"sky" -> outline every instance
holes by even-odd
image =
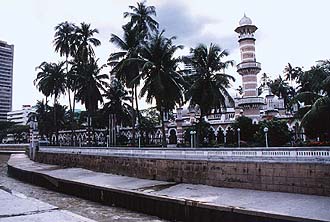
[[[184,55],[189,53],[189,49],[201,43],[207,44],[216,43],[222,48],[228,50],[230,54],[226,59],[233,60],[238,64],[240,59],[237,36],[234,30],[245,13],[258,28],[256,35],[256,60],[262,64],[261,73],[266,73],[273,78],[283,75],[283,71],[288,62],[295,66],[302,66],[307,69],[314,64],[317,60],[329,58],[330,46],[329,42],[330,32],[329,26],[330,16],[330,0],[269,0],[265,1],[255,0],[233,0],[229,1],[217,0],[148,0],[146,4],[156,6],[157,15],[156,19],[168,37],[177,36],[175,43],[186,46],[178,55]],[[26,104],[32,105],[43,98],[33,84],[36,74],[35,68],[44,61],[51,62],[57,62],[63,60],[54,51],[53,43],[55,26],[64,21],[68,21],[78,24],[82,22],[90,23],[93,28],[97,28],[100,32],[96,36],[103,44],[95,49],[96,55],[100,60],[100,65],[106,63],[109,54],[118,50],[108,41],[112,33],[121,36],[122,32],[121,26],[127,22],[123,17],[123,12],[129,11],[128,5],[136,5],[137,0],[69,0],[0,0],[0,39],[15,46],[14,57],[13,86],[13,110],[19,109]],[[236,89],[241,83],[241,78],[234,67],[226,71],[237,79],[229,90],[235,97]],[[61,103],[67,103],[67,97],[61,97]],[[142,107],[148,107],[142,98],[140,102]],[[104,69],[103,73],[108,73],[110,69]]]

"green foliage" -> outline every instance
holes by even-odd
[[[291,88],[289,85],[280,75],[278,78],[272,81],[270,81],[269,86],[273,94],[284,99],[284,101],[285,107],[289,108],[288,105],[290,101],[294,96],[295,95],[295,91],[292,86]]]
[[[0,121],[0,143],[2,143],[2,141],[5,137],[6,138],[8,131],[14,124],[13,122],[5,121]]]
[[[287,125],[286,121],[275,119],[271,119],[273,120],[266,120],[259,122],[259,129],[255,136],[256,141],[259,142],[260,147],[261,146],[265,146],[265,137],[264,128],[267,127],[268,129],[268,142],[269,146],[283,146],[290,142],[291,136],[290,132]]]
[[[155,100],[157,109],[160,113],[161,117],[161,121],[163,121],[164,112],[168,112],[175,107],[176,104],[182,104],[184,99],[183,100],[184,81],[180,73],[177,72],[179,59],[174,58],[174,54],[177,50],[182,48],[182,46],[173,44],[174,37],[170,38],[163,37],[163,32],[154,34],[146,44],[142,46],[140,62],[142,67],[139,77],[145,80],[140,92],[140,97],[146,96],[146,102],[151,103]],[[162,122],[162,143],[164,147],[166,143],[164,123]]]
[[[255,124],[252,123],[252,119],[244,116],[240,116],[234,123],[232,126],[235,130],[235,133],[239,127],[240,129],[240,138],[242,141],[249,142],[253,142],[254,138],[253,138],[255,133],[256,133],[259,128],[259,126]]]
[[[315,66],[311,67],[311,69],[301,73],[296,79],[299,86],[298,95],[294,97],[293,102],[297,104],[304,102],[305,107],[299,109],[295,116],[301,120],[301,126],[304,127],[306,135],[311,138],[315,138],[319,137],[322,141],[330,140],[330,129],[329,125],[330,121],[329,119],[330,113],[330,104],[329,100],[330,92],[330,61],[326,60]]]
[[[159,113],[156,109],[152,108],[149,109],[143,110],[142,110],[140,114],[140,123],[138,127],[141,137],[142,144],[146,145],[150,144],[149,138],[149,134],[155,133],[157,130],[157,128],[160,124],[160,117]]]
[[[58,128],[63,129],[67,129],[69,128],[70,116],[68,112],[67,111],[67,107],[59,104],[55,104],[53,107],[48,105],[42,101],[38,101],[35,107],[36,111],[29,114],[29,118],[28,122],[31,122],[36,121],[38,124],[38,128],[39,134],[41,137],[45,137],[49,139],[50,141],[51,134],[55,132]],[[56,114],[53,114],[55,110]],[[56,119],[53,118],[56,116]]]
[[[214,44],[210,44],[209,48],[201,43],[195,48],[191,49],[191,56],[184,57],[183,60],[187,65],[191,65],[195,70],[196,72],[188,77],[189,81],[191,84],[186,92],[186,100],[190,100],[191,105],[198,105],[201,112],[200,120],[214,109],[226,108],[226,100],[233,105],[234,101],[226,89],[230,86],[230,81],[235,79],[231,76],[223,73],[224,69],[233,64],[233,61],[229,61],[223,62],[222,59],[229,55],[227,51],[223,50],[218,46]]]
[[[322,141],[329,140],[330,140],[330,98],[329,96],[325,96],[316,100],[316,101],[312,106],[308,112],[303,116],[301,125],[305,128],[305,133],[311,138],[315,138],[319,137]]]
[[[13,138],[13,142],[16,143],[26,143],[28,142],[29,130],[29,126],[25,125],[16,125],[15,123],[7,121],[0,121],[0,143],[2,143],[3,139],[7,138],[7,136]]]
[[[113,78],[110,84],[107,88],[105,94],[102,95],[109,101],[104,104],[103,109],[103,114],[109,116],[107,115],[111,114],[115,115],[117,125],[122,125],[127,126],[129,125],[132,118],[132,114],[131,112],[132,108],[130,104],[128,103],[131,103],[131,99],[128,92],[125,89],[123,85],[120,81],[115,78]]]
[[[201,121],[186,129],[185,133],[184,134],[184,138],[187,144],[188,142],[190,147],[191,136],[190,133],[191,131],[195,131],[197,135],[196,134],[198,146],[204,147],[216,145],[216,138],[213,130],[211,127],[210,123],[209,123],[205,121]]]

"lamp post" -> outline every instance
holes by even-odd
[[[225,145],[227,141],[226,142],[226,137],[227,131],[225,131],[223,132],[224,138],[224,145]]]
[[[270,130],[266,127],[264,128],[265,138],[266,148],[268,148],[268,136],[267,138],[268,130]]]
[[[238,138],[238,146],[240,149],[240,128],[237,128]]]
[[[138,145],[140,149],[141,147],[141,136],[139,131],[138,136]]]
[[[190,131],[191,139],[191,148],[195,147],[194,146],[194,136],[196,133],[196,131]]]

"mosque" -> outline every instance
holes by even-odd
[[[235,104],[233,107],[228,107],[220,112],[208,115],[205,120],[209,123],[219,143],[226,140],[226,135],[231,128],[231,126],[235,120],[241,115],[251,118],[253,123],[257,123],[262,120],[274,117],[286,119],[290,117],[286,112],[284,104],[284,99],[273,95],[269,87],[265,86],[260,95],[258,88],[257,76],[261,69],[261,63],[257,61],[256,57],[255,44],[256,39],[255,34],[258,28],[255,26],[250,18],[244,15],[235,31],[238,35],[238,42],[240,50],[241,61],[237,66],[237,72],[242,76],[242,86],[243,92],[241,96],[234,98]],[[199,119],[199,110],[191,107],[185,108],[180,107],[176,110],[175,119],[166,121],[166,127],[168,143],[173,144],[186,142],[184,139],[185,130],[193,125]],[[161,136],[160,129],[154,136]]]
[[[244,15],[235,31],[238,35],[238,42],[240,50],[241,61],[237,66],[237,71],[242,78],[242,87],[243,91],[241,95],[234,98],[234,106],[228,106],[224,109],[209,115],[204,120],[209,123],[215,139],[218,144],[226,143],[226,136],[233,135],[233,130],[232,125],[238,117],[243,116],[251,118],[253,123],[258,124],[261,120],[270,119],[274,117],[281,119],[289,119],[293,116],[285,112],[284,99],[276,96],[272,94],[268,86],[265,86],[261,92],[258,89],[258,84],[257,77],[261,70],[261,63],[257,62],[255,46],[255,33],[257,29],[250,18]],[[170,147],[189,143],[186,136],[188,131],[198,120],[200,116],[198,108],[194,107],[178,107],[172,118],[168,118],[168,115],[165,115],[165,127],[167,142]],[[157,126],[155,131],[147,135],[139,135],[140,132],[137,132],[137,138],[148,137],[150,144],[160,144],[162,135],[161,126]],[[106,143],[106,135],[108,135],[107,129],[95,130],[95,138],[98,144],[101,145]],[[132,131],[131,127],[119,127],[119,134],[125,136],[130,141],[132,137]],[[59,141],[63,144],[68,143],[70,137],[71,131],[60,132]],[[86,134],[85,130],[76,131],[79,144],[86,140]],[[298,126],[289,126],[290,130],[298,129]],[[291,121],[291,125],[298,124]]]

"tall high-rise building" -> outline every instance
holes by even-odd
[[[10,45],[5,42],[0,40],[0,121],[6,121],[7,119],[7,113],[11,111],[12,109],[12,93],[13,67],[14,45]]]

